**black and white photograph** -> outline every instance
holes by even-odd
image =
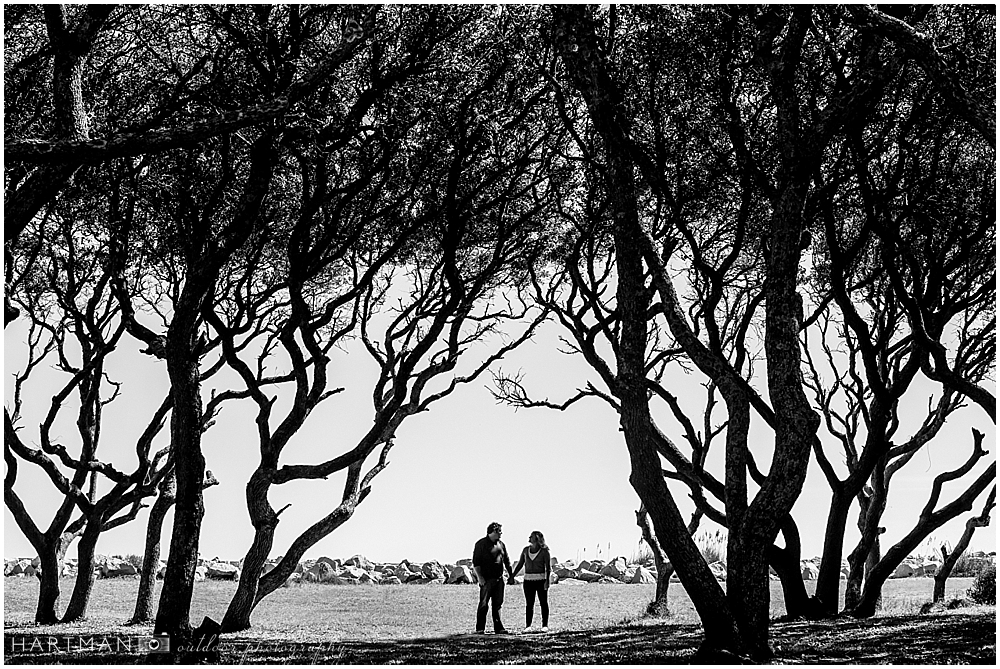
[[[996,4],[134,3],[3,3],[4,255],[4,663],[231,665],[996,664]]]

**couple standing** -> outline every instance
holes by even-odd
[[[526,602],[526,619],[524,631],[530,632],[536,595],[539,600],[542,616],[542,632],[548,632],[548,610],[547,592],[550,584],[551,564],[550,554],[541,532],[533,531],[529,536],[529,545],[523,549],[516,567],[512,568],[506,548],[501,540],[502,528],[500,523],[492,522],[487,528],[487,535],[476,543],[473,555],[473,567],[480,583],[480,596],[477,611],[476,634],[485,634],[487,612],[491,599],[494,630],[495,634],[508,634],[502,623],[500,613],[504,597],[503,569],[505,565],[509,575],[508,584],[515,584],[514,578],[524,565],[525,573],[523,584]]]

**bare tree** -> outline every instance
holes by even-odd
[[[426,411],[459,388],[475,381],[495,362],[529,338],[545,315],[523,296],[527,269],[543,249],[550,198],[549,130],[536,109],[539,91],[529,88],[505,102],[494,97],[498,89],[515,90],[533,83],[518,81],[518,71],[510,57],[497,52],[480,80],[444,75],[410,87],[406,95],[422,95],[431,88],[444,92],[440,110],[425,110],[398,135],[381,137],[381,148],[361,149],[350,169],[342,157],[339,183],[322,155],[301,158],[303,211],[284,248],[288,298],[270,336],[285,353],[296,388],[292,405],[281,419],[272,415],[272,400],[258,390],[269,345],[253,367],[236,356],[231,335],[225,334],[228,364],[238,371],[257,406],[261,461],[247,485],[247,500],[256,535],[244,561],[240,585],[222,623],[224,632],[246,629],[255,606],[289,578],[305,551],[349,520],[370,491],[373,478],[384,468],[397,431],[406,418]],[[358,442],[335,457],[316,464],[279,464],[283,448],[318,404],[339,391],[328,380],[331,347],[349,336],[358,336],[379,370],[374,387],[372,426]],[[346,471],[346,481],[340,504],[294,539],[274,568],[263,574],[281,512],[266,501],[271,486],[325,477]],[[480,42],[470,39],[470,58],[489,55],[472,47]],[[232,332],[220,319],[214,325],[223,333]],[[460,364],[475,354],[476,360],[467,370]],[[489,141],[505,132],[503,142]],[[403,163],[410,169],[400,178]],[[377,462],[365,464],[377,452]]]
[[[968,519],[963,532],[959,540],[949,553],[946,546],[942,545],[941,549],[943,561],[941,566],[934,577],[933,603],[937,603],[944,599],[946,582],[952,573],[958,560],[964,553],[967,548],[976,529],[982,527],[988,527],[990,522],[990,515],[995,507],[996,487],[994,486],[989,495],[980,514]]]
[[[960,479],[971,472],[981,458],[990,454],[981,446],[985,435],[973,428],[973,449],[967,461],[956,469],[938,475],[934,480],[930,494],[916,524],[907,534],[889,549],[868,574],[860,597],[857,603],[849,612],[856,617],[869,617],[875,614],[883,585],[902,561],[932,532],[947,522],[970,510],[978,497],[996,478],[996,461],[992,462],[951,502],[937,509],[943,486],[947,482]]]
[[[56,623],[62,561],[69,546],[78,539],[78,578],[63,621],[68,622],[84,617],[93,581],[95,547],[101,533],[134,519],[144,499],[152,494],[169,461],[166,449],[154,453],[151,446],[171,407],[169,397],[164,399],[135,443],[136,467],[132,472],[121,471],[113,463],[99,460],[104,408],[119,396],[120,386],[106,375],[106,364],[124,332],[115,302],[111,298],[108,259],[95,226],[73,220],[74,211],[61,208],[48,214],[30,234],[43,241],[37,253],[17,261],[29,263],[31,268],[20,266],[20,289],[10,298],[29,319],[28,360],[24,370],[15,375],[13,406],[5,408],[5,458],[8,467],[4,499],[17,524],[38,553],[42,568],[36,622]],[[51,356],[66,380],[56,388],[37,433],[41,448],[30,447],[19,433],[26,384],[41,362]],[[21,461],[40,467],[63,498],[47,530],[40,530],[14,487]],[[79,453],[74,455],[59,435],[64,413],[75,407]],[[98,489],[101,478],[111,482],[112,488],[102,494]]]

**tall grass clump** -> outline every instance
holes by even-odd
[[[727,534],[723,529],[718,529],[713,532],[701,531],[695,535],[695,542],[704,558],[709,565],[715,562],[727,563]]]
[[[649,545],[641,538],[637,547],[632,553],[629,564],[647,564],[654,561],[654,557],[653,552]]]

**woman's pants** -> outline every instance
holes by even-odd
[[[523,585],[526,599],[526,627],[530,627],[532,623],[534,606],[536,593],[537,593],[540,605],[542,616],[542,626],[547,628],[549,611],[547,597],[546,582],[541,580],[535,581],[529,581],[525,580]]]

